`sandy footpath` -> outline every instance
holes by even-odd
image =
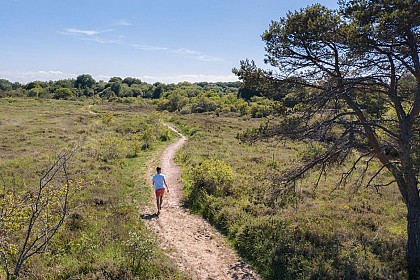
[[[143,216],[147,224],[158,236],[162,246],[182,271],[186,271],[196,279],[261,279],[249,266],[239,259],[237,255],[232,248],[228,246],[222,235],[209,225],[204,219],[192,214],[182,206],[182,199],[183,195],[182,184],[180,180],[180,168],[175,164],[174,159],[176,151],[187,141],[187,138],[177,132],[180,136],[178,140],[165,149],[160,160],[160,164],[163,173],[169,186],[169,193],[165,193],[163,205],[160,216],[155,216],[156,208],[154,199],[147,208],[143,210]],[[148,179],[155,173],[155,166],[149,166]],[[169,126],[168,127],[176,132],[173,127]]]

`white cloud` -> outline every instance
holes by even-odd
[[[169,49],[165,47],[152,46],[136,44],[124,43],[121,44],[138,49],[142,50],[153,51],[166,51]]]
[[[132,25],[128,20],[124,19],[121,19],[114,21],[113,25],[118,26],[130,26]]]
[[[73,28],[66,28],[64,33],[62,34],[71,35],[79,35],[92,36],[107,32],[109,32],[113,31],[112,29],[104,30],[85,30]]]
[[[190,50],[185,48],[181,48],[181,49],[171,51],[171,52],[184,55],[189,55],[194,56],[201,55],[201,52]]]
[[[33,81],[43,81],[56,80],[72,78],[76,78],[77,76],[76,74],[72,74],[66,73],[59,71],[0,71],[0,78],[6,79],[13,82],[27,83]]]

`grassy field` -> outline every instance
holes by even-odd
[[[174,137],[168,129],[162,125],[160,116],[142,102],[125,104],[77,102],[48,100],[2,98],[0,102],[0,171],[1,181],[0,202],[3,214],[12,209],[17,202],[24,203],[32,202],[27,197],[36,192],[40,177],[63,150],[76,147],[76,152],[66,165],[71,184],[70,215],[43,253],[34,255],[25,262],[20,273],[21,279],[187,279],[174,266],[158,247],[154,238],[145,227],[139,209],[149,202],[152,192],[150,185],[146,183],[147,162],[159,152],[159,148],[167,145]],[[10,272],[17,259],[18,252],[22,245],[28,219],[28,215],[23,211],[22,217],[7,218],[4,214],[0,222],[2,234],[1,243],[3,256],[0,268],[0,279],[6,278],[6,260]]]
[[[182,166],[186,192],[186,205],[206,218],[228,237],[238,252],[254,266],[265,279],[406,279],[405,247],[406,233],[405,209],[396,187],[392,185],[377,191],[371,188],[356,188],[351,181],[345,186],[337,186],[340,176],[349,166],[339,166],[322,178],[316,190],[317,172],[297,183],[294,188],[283,188],[278,177],[284,170],[298,166],[300,158],[314,149],[308,143],[259,142],[253,145],[241,144],[236,136],[247,128],[258,126],[261,121],[255,119],[194,114],[190,115],[173,115],[171,120],[190,138],[176,159]],[[0,176],[1,181],[0,202],[3,214],[12,207],[8,194],[24,203],[35,192],[40,178],[61,151],[77,146],[76,154],[68,161],[68,172],[72,182],[71,213],[43,254],[35,254],[24,263],[20,276],[25,279],[186,279],[164,255],[144,225],[139,209],[149,201],[152,194],[146,176],[148,162],[175,137],[161,122],[163,117],[141,101],[130,103],[101,103],[27,99],[5,99],[0,99]],[[22,242],[27,216],[7,220],[1,219],[1,246],[6,258],[1,260],[0,279],[6,276],[4,260],[12,267]]]
[[[259,126],[259,121],[248,119],[217,117],[209,115],[187,115],[173,117],[191,138],[178,156],[178,161],[183,167],[183,177],[187,193],[186,204],[211,222],[229,237],[233,245],[261,274],[266,279],[403,279],[407,277],[405,258],[406,224],[405,217],[406,211],[395,184],[377,191],[373,188],[357,187],[353,184],[355,177],[345,186],[337,186],[342,173],[351,166],[347,164],[336,167],[329,173],[321,178],[319,186],[315,189],[315,183],[319,175],[317,172],[297,182],[294,188],[284,189],[278,177],[284,170],[298,166],[300,158],[313,149],[310,144],[286,142],[260,142],[253,145],[241,144],[235,137],[247,128]]]

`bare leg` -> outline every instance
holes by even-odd
[[[159,196],[157,196],[156,199],[157,208],[158,212],[157,211],[158,215],[160,212],[161,204],[161,200]]]
[[[159,211],[162,207],[163,203],[163,196],[161,196],[160,198]]]

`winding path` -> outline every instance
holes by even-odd
[[[179,267],[181,271],[185,271],[191,275],[195,279],[261,279],[248,265],[241,261],[235,252],[226,242],[221,234],[213,228],[202,218],[192,214],[188,210],[183,207],[182,202],[183,193],[182,186],[180,179],[180,168],[175,164],[174,159],[176,151],[187,141],[187,138],[168,125],[168,127],[180,135],[179,139],[166,148],[161,157],[160,162],[162,169],[162,173],[166,175],[166,180],[169,186],[169,193],[165,193],[163,205],[160,216],[153,215],[156,211],[155,200],[144,210],[149,213],[145,215],[146,224],[154,230],[159,237],[162,246],[168,253],[173,260]],[[154,171],[155,167],[149,166],[148,179]]]

